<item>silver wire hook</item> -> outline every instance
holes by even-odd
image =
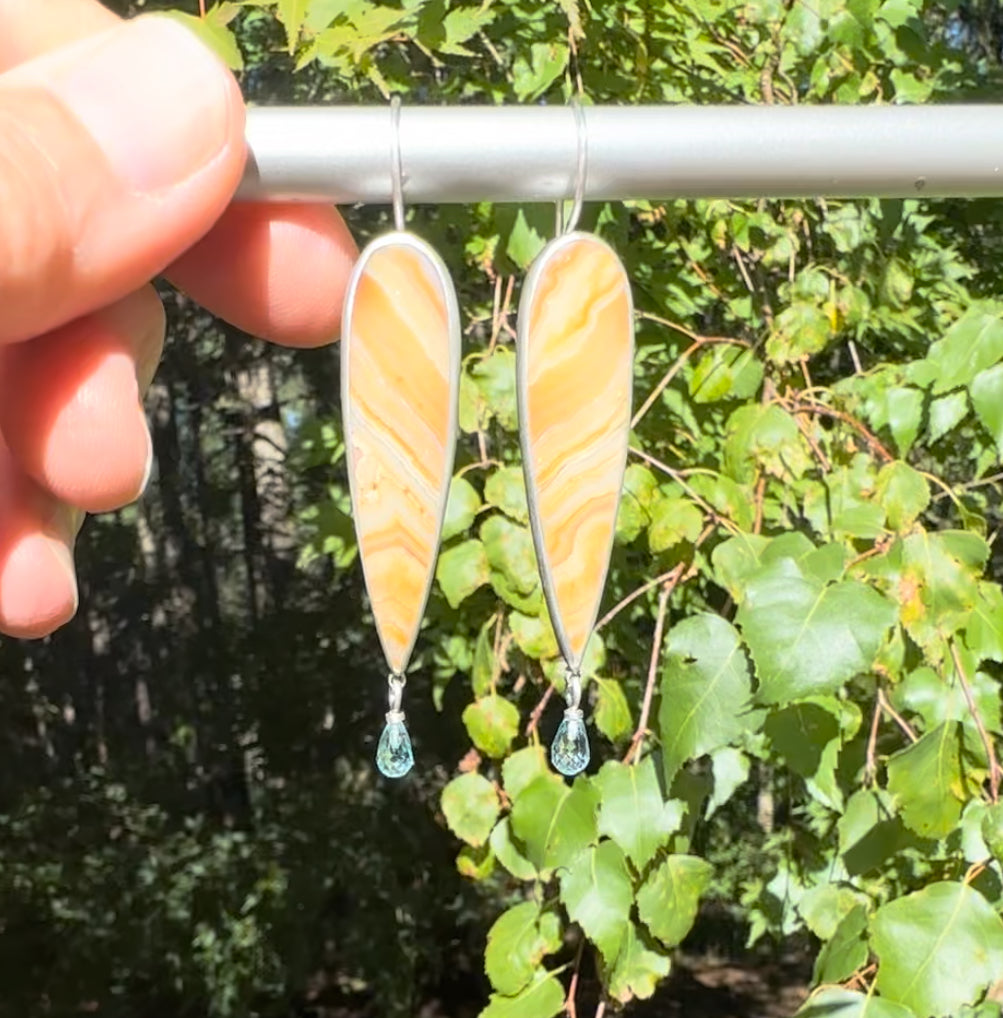
[[[396,231],[405,231],[405,222],[403,192],[403,174],[400,135],[400,123],[401,101],[399,96],[395,95],[391,100],[391,157],[392,199],[394,220]]]
[[[565,222],[563,218],[563,202],[559,202],[557,208],[557,232],[559,236],[572,232],[576,227],[582,211],[584,201],[585,181],[588,166],[587,137],[587,130],[584,111],[577,97],[571,99],[571,106],[575,115],[577,146],[576,180],[571,211]]]

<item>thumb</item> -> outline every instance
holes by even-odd
[[[236,82],[214,55],[185,28],[163,17],[144,17],[59,49],[0,76],[0,343],[27,339],[122,297],[153,277],[208,231],[228,203],[240,179],[245,155],[243,103]]]

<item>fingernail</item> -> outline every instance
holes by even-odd
[[[154,461],[154,451],[152,442],[152,438],[147,428],[146,434],[148,445],[148,452],[142,480],[137,497],[138,498],[144,494],[151,478]]]
[[[224,65],[187,28],[167,18],[154,16],[127,22],[53,60],[53,67],[45,78],[48,86],[94,138],[117,176],[133,191],[144,193],[157,192],[184,182],[214,160],[230,141],[236,86]]]
[[[65,575],[69,584],[69,588],[72,593],[72,607],[69,618],[75,614],[79,606],[79,593],[75,568],[71,550],[59,541],[50,539],[46,541],[48,549],[61,570]]]

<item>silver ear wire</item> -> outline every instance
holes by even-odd
[[[575,186],[572,207],[566,221],[563,216],[564,201],[557,203],[556,235],[561,236],[571,232],[576,228],[582,211],[584,201],[585,181],[588,165],[587,138],[587,128],[583,109],[577,98],[573,98],[570,104],[575,116],[577,147],[577,156]]]
[[[396,231],[405,231],[405,222],[403,192],[403,174],[400,135],[400,123],[401,101],[399,96],[395,95],[391,100],[391,159],[392,199],[394,220]]]

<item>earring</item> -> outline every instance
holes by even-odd
[[[388,710],[376,757],[378,769],[387,777],[401,777],[413,767],[413,752],[401,705],[406,671],[427,602],[442,529],[455,452],[460,364],[460,322],[456,295],[443,261],[428,244],[405,229],[399,125],[401,104],[396,96],[391,105],[392,129],[391,171],[395,230],[371,242],[361,254],[349,282],[344,310],[341,350],[341,400],[352,509],[364,579],[388,669]]]
[[[520,302],[517,335],[517,397],[524,470],[532,531],[544,593],[554,631],[566,665],[565,713],[551,747],[551,764],[568,777],[587,767],[591,752],[580,706],[583,658],[597,615],[609,564],[627,456],[631,410],[634,336],[632,299],[626,271],[611,247],[595,236],[574,230],[583,205],[587,159],[584,112],[575,104],[579,156],[574,201],[568,221],[563,224],[559,205],[558,236],[541,251],[527,277]]]

